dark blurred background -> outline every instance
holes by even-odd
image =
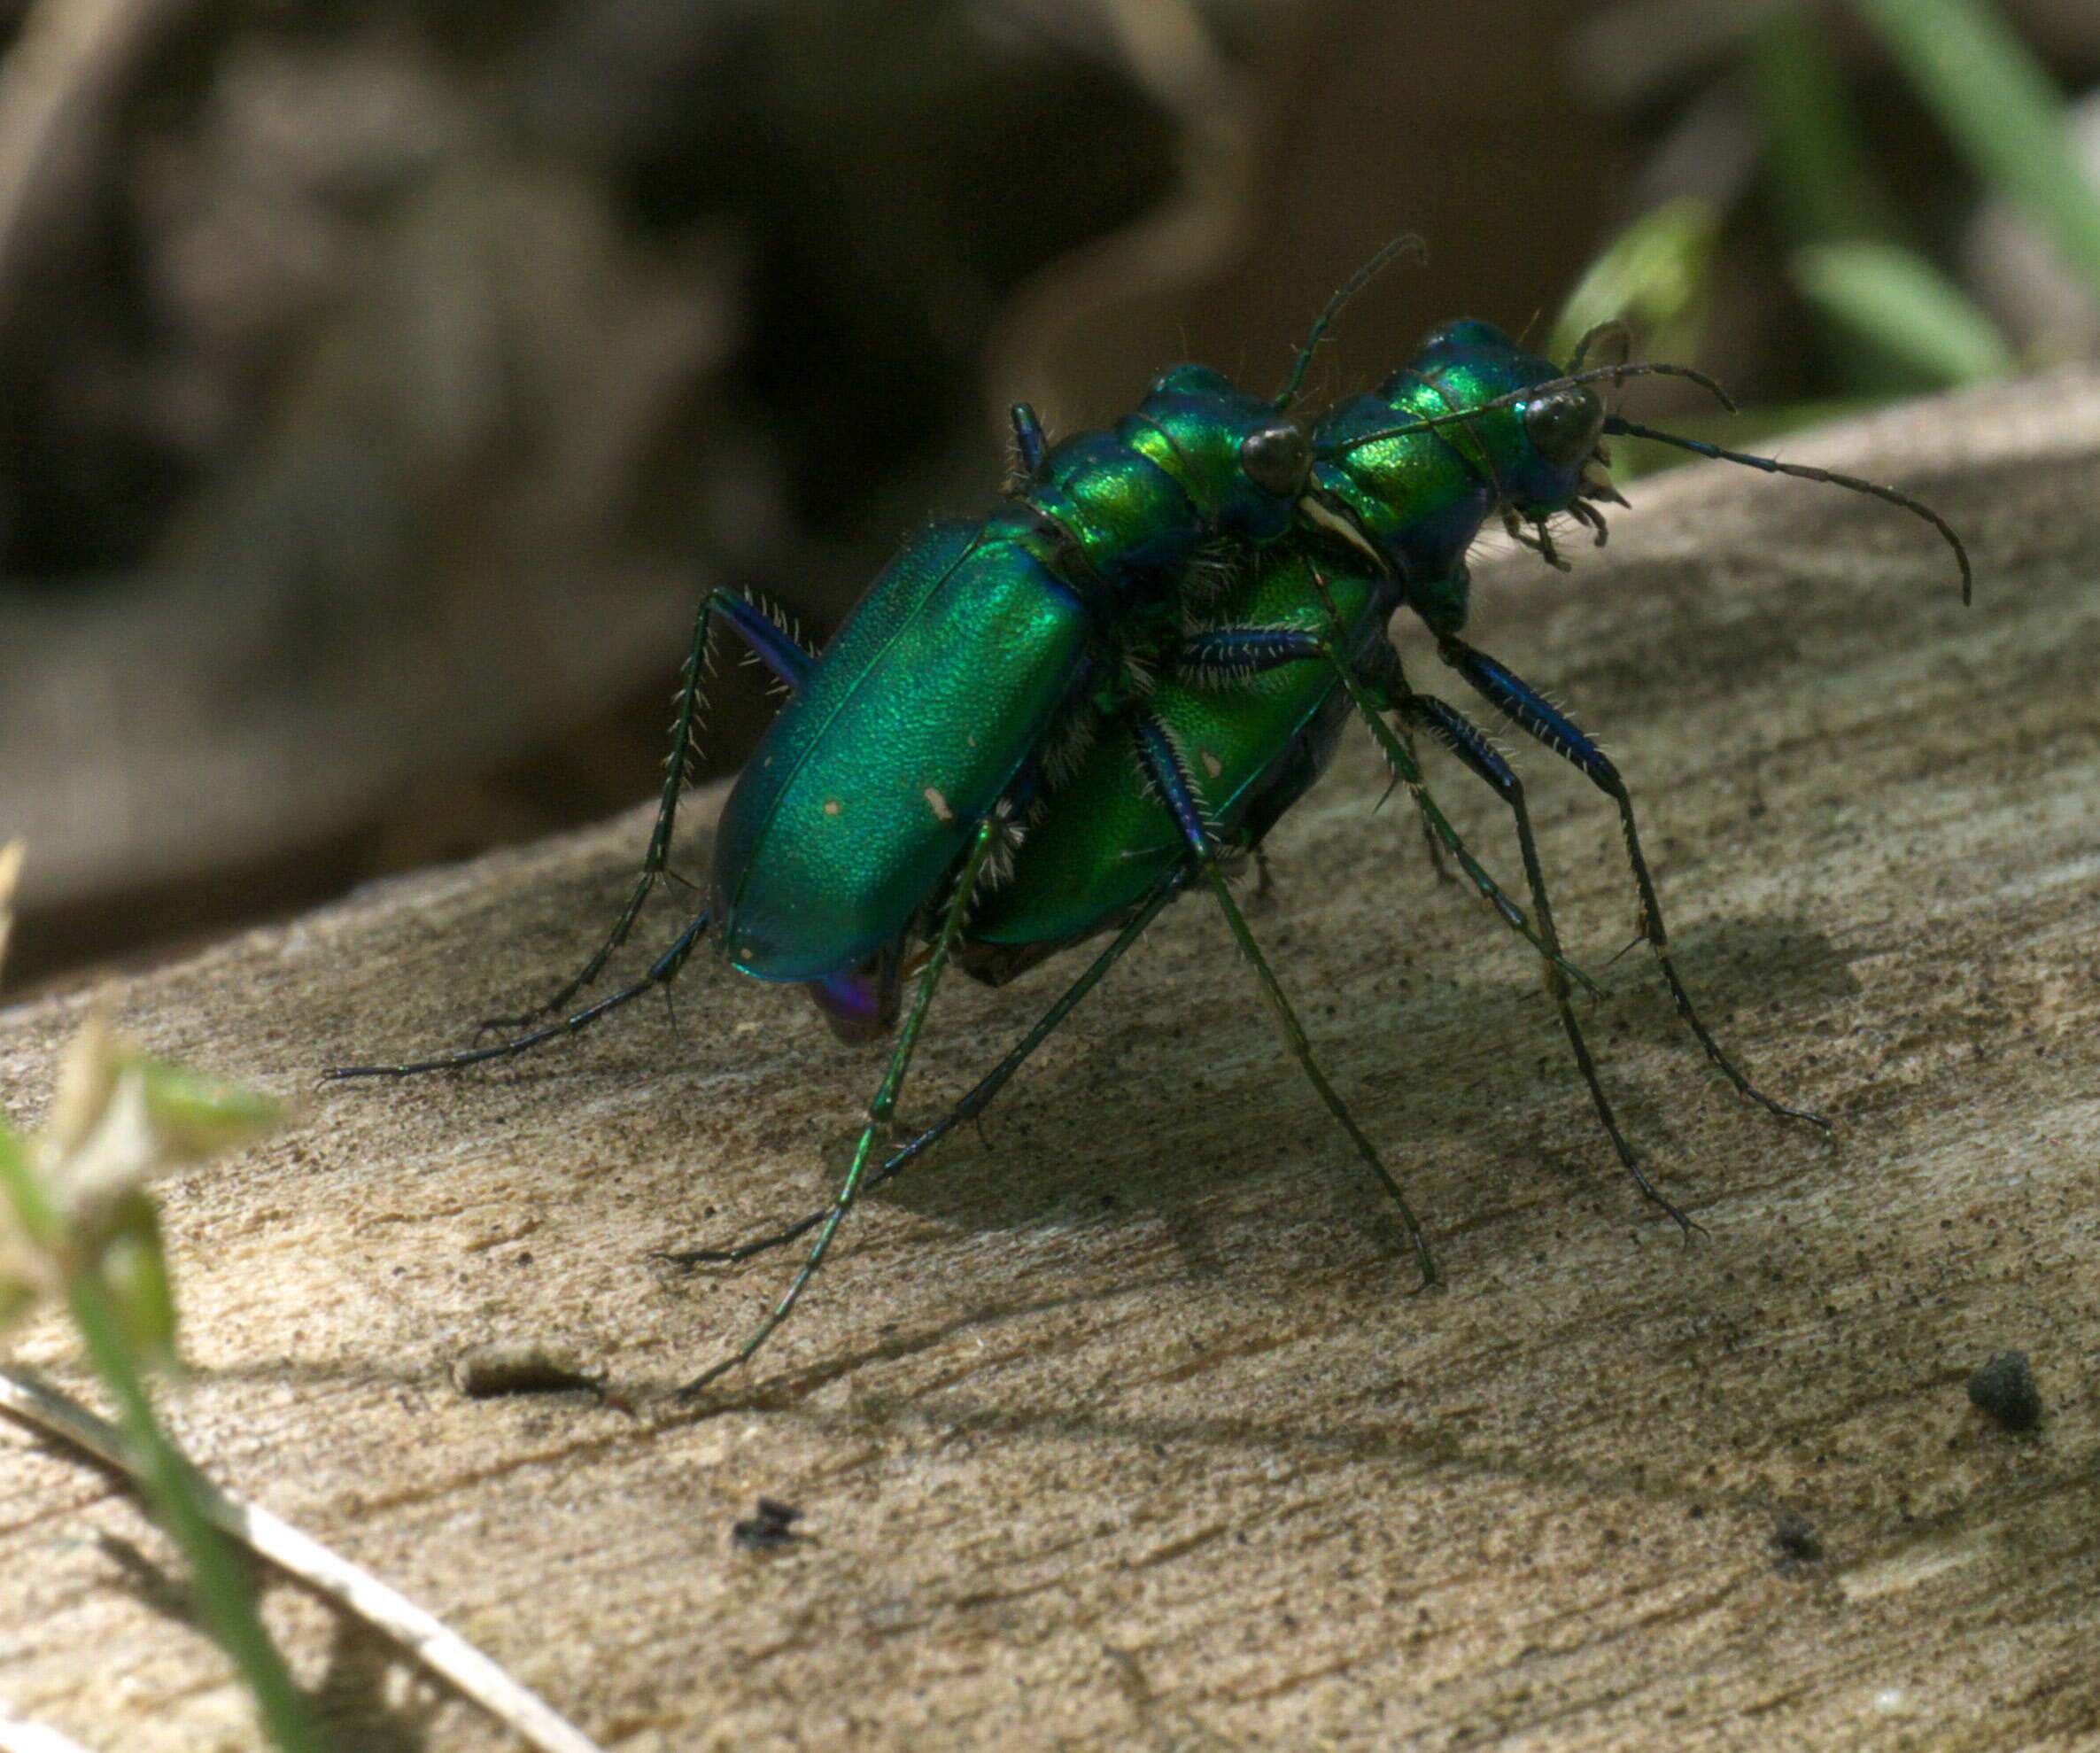
[[[1437,320],[1465,313],[1545,336],[1576,283],[1643,215],[1678,213],[1657,318],[1750,404],[1833,406],[2092,352],[2093,301],[2004,195],[1991,192],[1861,8],[1708,0],[1468,0],[1454,6],[1332,0],[41,0],[0,12],[0,838],[26,838],[30,854],[10,979],[19,991],[298,909],[372,877],[596,818],[650,794],[693,604],[711,583],[761,590],[821,637],[915,525],[988,506],[1004,471],[1004,404],[1031,399],[1058,431],[1112,422],[1165,364],[1197,358],[1269,389],[1327,294],[1391,236],[1421,233],[1429,262],[1391,269],[1350,308],[1314,370],[1308,407],[1371,384]],[[1848,319],[1847,262],[1802,254],[1833,237],[1900,247],[1952,316],[1880,341]],[[2100,6],[2034,0],[1992,10],[2065,97],[2100,83]],[[767,710],[757,679],[729,664],[705,744],[709,772],[735,766]]]

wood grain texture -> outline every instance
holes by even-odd
[[[1829,1147],[1741,1104],[1697,1057],[1640,955],[1601,966],[1631,930],[1631,898],[1608,803],[1542,754],[1524,756],[1565,933],[1608,990],[1590,1028],[1638,1148],[1707,1229],[1687,1245],[1616,1173],[1521,950],[1455,887],[1439,886],[1360,746],[1275,837],[1279,894],[1255,921],[1340,1086],[1425,1214],[1451,1284],[1414,1297],[1397,1229],[1275,1044],[1219,920],[1179,905],[970,1138],[877,1198],[760,1373],[708,1411],[654,1399],[743,1330],[782,1279],[779,1266],[667,1278],[648,1252],[796,1216],[829,1188],[880,1062],[833,1045],[800,1000],[701,966],[680,985],[678,1033],[654,1010],[504,1070],[319,1094],[280,1141],[167,1190],[196,1378],[171,1404],[192,1450],[216,1472],[439,1611],[606,1742],[624,1749],[2059,1748],[2100,1745],[2100,1081],[2099,378],[2068,375],[1906,410],[1788,446],[1787,456],[1902,481],[1973,539],[1978,602],[1962,609],[1946,554],[1910,519],[1846,494],[1711,468],[1638,486],[1608,549],[1561,579],[1520,555],[1482,568],[1476,637],[1604,735],[1633,785],[1689,984],[1760,1079],[1835,1120]],[[286,1089],[326,1063],[442,1044],[568,971],[618,900],[642,835],[640,818],[404,881],[107,994],[155,1050]],[[15,1432],[0,1432],[0,1701],[108,1749],[252,1746],[218,1659],[182,1617],[161,1544],[107,1481]],[[501,1739],[312,1603],[275,1588],[270,1610],[355,1749],[481,1749]],[[1057,990],[1057,964],[1003,993],[944,990],[905,1107],[930,1116]],[[544,1338],[603,1363],[633,1404],[461,1398],[446,1365],[476,1344]],[[1967,1372],[2006,1347],[2031,1354],[2049,1412],[2037,1437],[2009,1438],[1968,1406]],[[81,1004],[62,1001],[0,1023],[0,1065],[17,1114],[34,1105]],[[1515,874],[1505,822],[1446,762],[1437,791],[1495,869]],[[728,1543],[758,1493],[800,1506],[803,1540],[768,1556]],[[1774,1547],[1783,1512],[1812,1523],[1818,1557]],[[43,1326],[24,1348],[65,1373],[65,1335]]]

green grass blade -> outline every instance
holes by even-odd
[[[2073,158],[2060,97],[2042,69],[1994,9],[1972,0],[1859,0],[1861,10],[1878,29],[1957,144],[1987,182],[2026,209],[2049,232],[2069,261],[2100,290],[2100,198]]]
[[[1803,5],[1784,7],[1752,27],[1745,43],[1747,62],[1768,148],[1767,172],[1771,191],[1784,227],[1796,242],[1808,243],[1860,237],[1895,237],[1897,229],[1887,198],[1871,169],[1865,137],[1830,45],[1827,29]]]
[[[1933,382],[1952,385],[2010,376],[2017,365],[2013,350],[1989,315],[1926,259],[1903,245],[1858,241],[1813,245],[1796,251],[1789,261],[1789,271],[1798,289],[1833,320],[1873,343]]]
[[[1693,356],[1704,322],[1706,298],[1720,216],[1711,204],[1692,197],[1663,202],[1634,220],[1599,252],[1563,305],[1546,346],[1549,358],[1566,361],[1583,335],[1600,322],[1623,321],[1639,333],[1645,356],[1679,359]]]

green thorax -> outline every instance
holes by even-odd
[[[1164,598],[1176,586],[1182,568],[1200,544],[1218,535],[1259,545],[1288,532],[1305,473],[1266,484],[1251,477],[1246,463],[1248,440],[1260,434],[1293,430],[1267,401],[1244,394],[1207,367],[1180,367],[1158,379],[1135,413],[1120,421],[1113,430],[1081,433],[1054,447],[1019,495],[1023,504],[1059,525],[1070,540],[1075,586],[1100,580],[1121,601],[1147,587]]]
[[[1557,378],[1552,362],[1524,351],[1492,325],[1470,321],[1451,323],[1430,335],[1411,362],[1370,395],[1357,398],[1332,412],[1315,430],[1315,478],[1322,492],[1344,504],[1408,589],[1408,602],[1433,626],[1453,632],[1464,619],[1465,552],[1499,506],[1527,515],[1561,508],[1575,493],[1580,468],[1542,457],[1526,424],[1524,391]]]

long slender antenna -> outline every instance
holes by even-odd
[[[1964,545],[1951,526],[1936,512],[1923,502],[1895,489],[1857,477],[1815,467],[1781,462],[1772,458],[1732,451],[1702,441],[1680,437],[1635,423],[1616,415],[1608,416],[1604,428],[1608,432],[1654,440],[1712,459],[1727,461],[1772,473],[1840,486],[1876,498],[1912,513],[1934,527],[1954,552],[1960,568],[1964,605],[1972,601],[1972,570]]]
[[[1623,362],[1630,357],[1631,349],[1631,331],[1623,321],[1614,317],[1592,325],[1577,341],[1567,368],[1569,372],[1580,371],[1592,347],[1608,338],[1614,339],[1618,343],[1620,361]]]
[[[1336,291],[1312,326],[1296,356],[1290,374],[1275,405],[1279,412],[1286,411],[1299,392],[1315,350],[1341,309],[1380,272],[1399,255],[1407,253],[1418,265],[1427,260],[1426,244],[1417,234],[1403,234],[1388,243]]]
[[[1678,376],[1692,382],[1711,393],[1729,414],[1738,412],[1735,402],[1714,378],[1693,368],[1662,362],[1632,362],[1595,368],[1521,387],[1485,402],[1445,414],[1429,415],[1352,436],[1322,454],[1337,455],[1374,442],[1477,418],[1484,414],[1537,399],[1586,383],[1608,378],[1616,384],[1630,377],[1654,375]]]

